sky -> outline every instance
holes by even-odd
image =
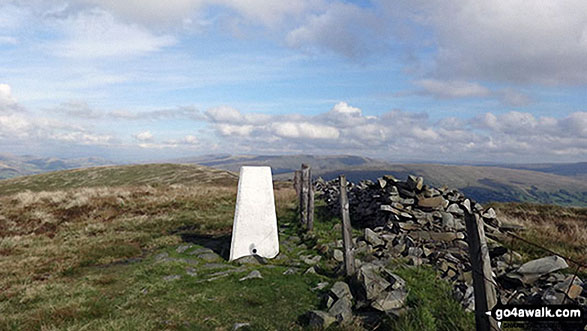
[[[393,161],[527,163],[587,161],[587,2],[582,0],[554,1],[497,0],[491,1],[445,0],[332,1],[328,0],[164,0],[0,0],[0,153],[66,158],[95,156],[122,162],[172,159],[207,154],[353,154]]]

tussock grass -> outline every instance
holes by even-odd
[[[491,205],[496,209],[499,218],[506,222],[523,225],[527,230],[518,234],[523,238],[587,265],[587,208],[570,207],[525,203],[495,203]],[[550,254],[543,250],[515,240],[506,239],[505,244],[527,255],[528,258],[537,258]]]
[[[32,282],[74,273],[76,269],[88,266],[108,264],[124,259],[143,256],[144,252],[180,242],[180,237],[170,234],[171,230],[187,225],[197,224],[200,230],[207,233],[222,232],[227,233],[231,230],[235,196],[235,187],[181,186],[155,188],[147,186],[120,188],[84,188],[61,191],[33,193],[23,192],[10,196],[0,197],[0,280],[1,296],[8,296],[22,291]]]
[[[302,313],[318,305],[320,299],[310,289],[320,281],[320,276],[299,274],[284,276],[285,266],[261,267],[264,279],[242,283],[237,281],[247,273],[240,272],[215,282],[197,282],[213,271],[199,271],[195,278],[187,276],[181,263],[156,263],[153,256],[163,251],[179,258],[175,250],[182,242],[182,232],[218,236],[227,235],[231,232],[236,194],[236,179],[228,177],[220,184],[181,184],[75,188],[36,192],[29,190],[0,196],[0,320],[0,330],[105,330],[228,329],[236,322],[251,322],[254,329],[301,329],[297,319]],[[274,190],[279,222],[291,222],[291,209],[295,207],[295,193],[290,184],[276,184]],[[163,281],[164,276],[181,273],[182,278],[176,281]]]
[[[160,186],[183,185],[234,186],[238,178],[237,174],[227,171],[215,169],[197,165],[165,164],[146,164],[144,165],[112,166],[96,167],[53,172],[4,180],[0,180],[0,195],[5,195],[21,193],[17,200],[28,203],[30,199],[52,199],[49,194],[39,196],[24,191],[40,192],[55,191],[74,188],[114,187],[125,186],[138,186],[149,185],[155,187]],[[57,202],[60,196],[56,196]]]

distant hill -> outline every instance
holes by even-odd
[[[347,155],[327,155],[325,156],[315,155],[214,155],[207,155],[199,157],[178,159],[170,162],[179,163],[186,163],[199,164],[237,172],[242,165],[256,166],[271,166],[274,175],[286,174],[290,174],[297,169],[299,169],[301,164],[304,163],[311,165],[314,173],[331,171],[337,169],[345,169],[351,167],[357,167],[380,168],[389,165],[386,162],[366,157]]]
[[[69,159],[55,158],[49,158],[34,156],[19,156],[8,154],[0,154],[0,179],[12,178],[14,177],[67,169],[82,168],[105,165],[110,165],[114,163],[102,158],[94,157]]]
[[[49,191],[85,187],[94,187],[133,186],[148,185],[155,186],[177,184],[189,185],[194,184],[202,184],[227,185],[236,186],[238,179],[238,175],[231,172],[198,165],[158,164],[146,164],[142,165],[106,166],[52,172],[9,179],[0,180],[0,195],[6,195],[26,190],[35,191]]]
[[[426,164],[393,164],[370,158],[348,155],[236,155],[207,155],[198,157],[173,160],[168,164],[151,164],[127,166],[109,166],[44,173],[39,175],[0,181],[0,195],[23,189],[28,189],[33,191],[59,189],[69,187],[126,185],[143,184],[156,185],[168,183],[178,183],[189,184],[199,180],[224,180],[228,175],[235,184],[239,168],[244,165],[264,165],[272,167],[275,179],[284,180],[292,178],[292,174],[303,163],[311,164],[314,177],[320,176],[326,179],[332,179],[342,173],[346,174],[348,179],[355,182],[366,179],[373,180],[385,174],[391,174],[401,179],[405,178],[410,174],[423,176],[426,183],[435,186],[446,186],[458,189],[479,202],[533,202],[564,205],[587,206],[587,186],[586,163],[529,165],[477,166]],[[95,163],[107,163],[104,159],[93,158],[69,160],[48,158],[0,156],[0,175],[4,178],[78,167],[88,167]],[[212,170],[205,167],[212,167],[218,170]]]
[[[500,167],[504,167],[513,169],[517,169],[530,170],[548,173],[570,177],[572,177],[583,180],[587,181],[587,162],[580,162],[576,163],[556,163],[534,164],[527,164],[511,165],[513,164],[500,165]]]
[[[401,179],[405,178],[410,174],[423,176],[426,183],[436,186],[446,186],[459,189],[479,202],[497,201],[504,202],[510,201],[547,203],[551,204],[587,206],[587,181],[575,176],[582,171],[571,171],[578,168],[577,164],[569,165],[566,172],[569,176],[557,175],[554,171],[563,172],[564,165],[536,166],[536,170],[514,169],[504,166],[464,166],[429,164],[393,164],[374,159],[347,155],[317,156],[309,155],[288,155],[280,156],[272,155],[242,156],[220,155],[210,155],[195,158],[180,159],[175,162],[196,163],[236,172],[242,165],[268,165],[272,167],[275,179],[292,179],[292,172],[300,168],[301,163],[311,164],[314,177],[320,176],[326,179],[333,179],[343,172],[351,182],[367,179],[373,180],[385,174],[391,174]]]

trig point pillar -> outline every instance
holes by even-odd
[[[279,248],[277,222],[273,190],[271,167],[265,167],[243,166],[240,170],[240,175],[238,185],[238,189],[233,228],[230,255],[230,260],[234,260],[244,256],[257,255],[267,258],[274,258],[279,252]]]

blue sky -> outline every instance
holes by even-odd
[[[353,1],[181,0],[160,1],[70,0],[0,0],[0,153],[27,154],[61,157],[99,156],[118,161],[153,160],[213,153],[281,154],[292,153],[357,154],[395,161],[414,160],[452,162],[587,162],[587,3],[581,1],[554,2],[513,0],[484,2],[459,0],[439,1]]]

